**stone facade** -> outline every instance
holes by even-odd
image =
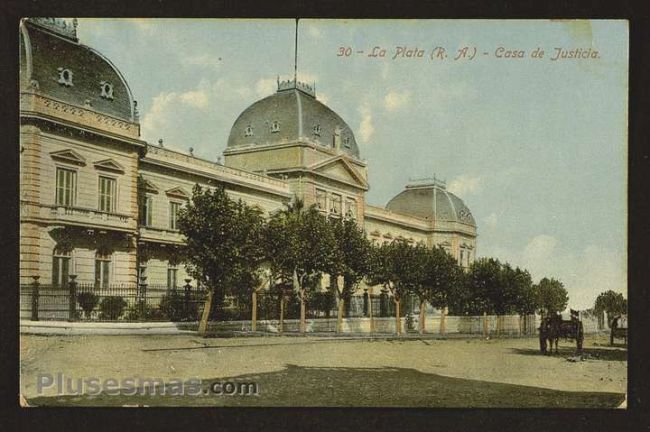
[[[354,218],[375,244],[400,239],[445,247],[465,267],[476,258],[476,227],[469,210],[440,184],[417,185],[437,189],[427,195],[445,194],[454,210],[441,215],[436,199],[428,214],[420,213],[430,202],[414,202],[417,211],[410,212],[408,197],[393,208],[371,206],[364,201],[368,188],[366,163],[361,160],[352,129],[335,113],[317,100],[314,88],[295,82],[279,83],[278,93],[251,105],[233,125],[222,165],[141,140],[137,105],[119,71],[97,52],[78,43],[75,26],[62,29],[59,21],[29,18],[21,23],[20,152],[20,283],[30,283],[38,275],[41,283],[59,283],[69,275],[76,275],[80,283],[135,285],[145,275],[148,285],[183,285],[187,275],[176,253],[184,239],[174,225],[174,211],[186,203],[195,184],[209,187],[222,184],[233,198],[241,199],[269,215],[297,197],[331,217]],[[57,45],[56,57],[45,48]]]

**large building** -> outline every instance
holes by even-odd
[[[27,284],[37,275],[42,283],[64,284],[73,273],[79,282],[107,286],[117,284],[134,285],[144,275],[149,284],[177,286],[188,276],[176,253],[183,240],[177,228],[176,213],[189,199],[193,185],[223,185],[230,195],[260,209],[267,215],[298,197],[330,217],[355,218],[373,242],[380,243],[400,239],[444,247],[464,267],[474,260],[476,248],[476,223],[462,200],[445,189],[445,183],[435,179],[410,183],[384,207],[366,204],[365,195],[369,188],[366,164],[362,161],[352,128],[339,115],[318,100],[314,88],[296,81],[278,81],[277,92],[252,104],[233,122],[222,164],[166,148],[163,142],[151,143],[141,140],[137,104],[124,77],[109,60],[77,39],[76,22],[47,18],[24,19],[20,26],[20,281]]]

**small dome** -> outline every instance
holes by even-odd
[[[109,60],[93,49],[79,43],[76,34],[76,24],[70,24],[61,19],[47,18],[30,18],[23,21],[20,40],[20,66],[21,88],[31,87],[44,95],[72,105],[83,107],[124,120],[134,121],[132,95],[126,82],[118,70]]]
[[[419,217],[425,219],[441,221],[459,222],[476,227],[475,221],[469,209],[459,197],[447,191],[444,183],[437,180],[430,182],[408,184],[405,189],[389,201],[386,208],[391,211],[397,213]]]
[[[342,118],[332,110],[316,99],[315,92],[312,87],[299,82],[288,81],[282,82],[278,81],[278,91],[274,94],[252,104],[241,113],[232,126],[227,147],[232,148],[243,146],[277,144],[300,140],[309,140],[330,148],[334,148],[336,140],[340,140],[339,144],[342,151],[359,159],[359,150],[352,130]]]

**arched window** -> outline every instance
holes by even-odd
[[[272,133],[276,133],[280,131],[280,126],[278,121],[273,121],[271,125],[271,131]]]
[[[247,125],[244,131],[244,136],[247,137],[252,136],[253,134],[253,129],[251,125]]]

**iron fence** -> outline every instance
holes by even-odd
[[[63,285],[40,284],[36,277],[34,282],[20,286],[20,319],[43,320],[92,321],[198,321],[206,296],[205,289],[193,287],[188,283],[180,287],[170,287],[159,285],[131,284],[100,286],[96,284],[78,283],[73,280]]]

